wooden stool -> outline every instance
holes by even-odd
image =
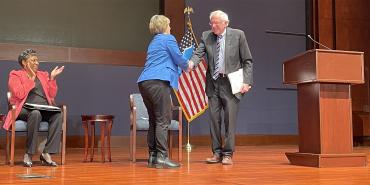
[[[87,160],[89,144],[89,127],[91,127],[91,140],[90,138],[91,145],[90,162],[94,161],[93,160],[94,152],[95,131],[95,124],[96,122],[100,122],[101,139],[101,146],[102,162],[105,162],[105,152],[104,154],[105,146],[105,130],[106,126],[108,126],[107,131],[107,138],[108,152],[109,162],[111,162],[111,157],[110,142],[111,132],[114,116],[112,115],[81,115],[82,120],[82,124],[84,128],[85,141],[84,152],[84,161],[86,162]]]

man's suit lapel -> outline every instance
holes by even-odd
[[[224,61],[225,69],[226,70],[227,70],[228,54],[229,54],[228,50],[232,44],[232,35],[230,30],[227,26],[226,30],[225,45]],[[212,59],[211,64],[210,64],[212,68],[211,72],[213,72],[215,61],[217,53],[217,48],[216,50],[217,42],[217,35],[216,35],[212,32],[211,31],[212,37]]]
[[[216,57],[217,51],[216,47],[217,43],[217,34],[216,36],[213,32],[212,35],[212,46],[213,60],[213,64]]]
[[[208,61],[210,66],[208,67],[211,67],[211,73],[212,75],[215,67],[215,60],[217,51],[216,47],[217,41],[217,37],[212,31],[211,33],[211,39],[212,45],[211,43],[212,49],[212,58],[209,58],[213,60],[209,61]]]
[[[231,40],[232,42],[232,35],[230,30],[227,26],[226,31],[225,50],[224,58],[225,66],[227,66],[227,61],[229,53],[230,46],[232,45]]]

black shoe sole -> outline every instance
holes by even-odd
[[[40,160],[42,165],[45,166],[57,167],[58,165],[54,162],[53,161],[49,163],[49,161],[48,163],[42,155],[40,155]]]
[[[155,168],[156,166],[156,164],[150,163],[152,164],[148,164],[147,167],[150,168]]]
[[[173,169],[181,167],[179,166],[172,166],[160,165],[156,164],[155,167],[157,169]]]
[[[24,162],[23,165],[25,167],[32,167],[32,163],[30,164],[28,164]]]

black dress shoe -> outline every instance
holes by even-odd
[[[158,153],[157,156],[156,164],[155,167],[160,169],[165,168],[176,168],[180,167],[180,164],[176,162],[170,160],[168,157]]]
[[[148,165],[149,168],[155,168],[157,157],[157,152],[149,152]]]
[[[32,167],[32,155],[31,154],[25,153],[23,163],[24,167]]]
[[[56,162],[53,161],[49,162],[44,158],[43,154],[40,155],[40,160],[42,164],[42,165],[49,166],[57,167],[58,166]]]
[[[24,167],[32,167],[32,162],[23,162]]]

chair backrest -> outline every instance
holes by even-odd
[[[141,94],[137,93],[133,94],[131,94],[131,95],[133,102],[132,101],[133,105],[132,106],[136,107],[136,120],[138,124],[142,123],[143,122],[148,122],[149,118],[146,107],[143,101]]]
[[[0,127],[4,127],[3,126],[5,119],[5,115],[4,114],[0,114]]]
[[[136,129],[139,130],[148,130],[149,126],[149,118],[147,110],[142,98],[141,94],[137,93],[130,95],[130,99],[131,109],[133,109],[133,107],[136,107],[136,120],[131,120],[134,121],[136,124]],[[175,119],[172,119],[169,128],[169,130],[178,130],[179,128],[179,121]]]

